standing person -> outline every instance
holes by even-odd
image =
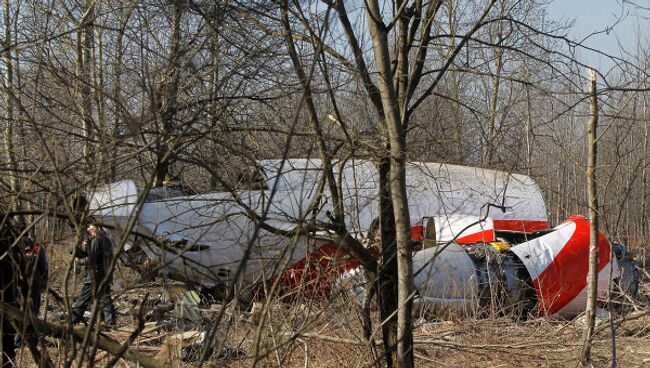
[[[34,242],[31,238],[25,238],[23,242],[24,254],[24,271],[21,273],[23,278],[19,288],[23,309],[29,307],[35,317],[39,315],[41,299],[41,293],[46,289],[49,270],[45,251],[44,247],[39,244]],[[28,326],[26,334],[27,338],[31,340],[32,346],[36,346],[37,342],[37,337],[33,330],[33,326]],[[23,345],[20,338],[17,334],[16,339],[16,346]]]
[[[21,284],[21,292],[25,305],[30,305],[34,316],[38,316],[40,310],[41,294],[47,287],[49,268],[44,247],[40,244],[36,243],[30,238],[26,238],[24,241],[25,262],[26,270],[25,274],[28,279]]]
[[[72,307],[71,318],[71,322],[75,324],[79,323],[88,307],[93,300],[99,300],[102,311],[104,323],[109,326],[114,326],[116,322],[116,318],[115,311],[110,294],[112,282],[112,274],[107,273],[111,264],[113,259],[113,246],[112,242],[103,229],[97,223],[91,223],[87,228],[87,238],[82,244],[86,247],[85,252],[79,252],[75,255],[85,258],[86,269],[86,273],[83,280],[83,287],[78,297]],[[99,287],[103,281],[103,287]]]
[[[16,237],[11,224],[0,210],[0,302],[7,306],[17,307],[17,289],[18,281],[16,275],[18,270],[15,265],[19,259],[19,255],[14,245]],[[0,318],[0,332],[1,336],[0,363],[3,368],[13,367],[16,355],[15,336],[16,332],[12,324],[8,318]]]

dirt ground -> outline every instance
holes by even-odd
[[[338,299],[330,300],[307,300],[290,304],[262,301],[254,304],[252,311],[244,311],[228,306],[216,335],[221,347],[209,360],[211,367],[247,367],[255,365],[261,367],[370,367],[381,353],[381,346],[371,349],[369,343],[364,342],[358,308],[353,301]],[[416,366],[428,367],[576,367],[580,352],[583,326],[580,319],[566,320],[539,318],[526,321],[516,321],[508,317],[459,319],[446,321],[417,319],[414,333]],[[115,298],[120,329],[102,332],[103,336],[122,342],[126,341],[136,321],[136,313],[146,294],[148,301],[142,308],[148,313],[144,332],[129,346],[175,367],[180,366],[193,367],[197,364],[181,362],[179,358],[181,347],[190,345],[218,313],[222,305],[204,300],[199,309],[204,323],[185,323],[190,331],[183,332],[182,323],[173,322],[162,328],[150,311],[157,308],[163,298],[174,306],[186,290],[178,285],[167,286],[165,292],[159,283],[144,282],[136,272],[120,264],[114,277],[120,291]],[[639,297],[631,313],[617,317],[616,338],[612,340],[610,324],[606,321],[599,326],[593,350],[594,367],[611,367],[614,350],[619,367],[650,367],[650,281],[646,272]],[[64,296],[65,273],[70,261],[71,242],[47,245],[51,268],[50,286],[56,294]],[[71,346],[56,339],[48,338],[47,352],[55,367],[64,367]],[[49,305],[46,316],[48,321],[55,321],[64,311],[51,293],[44,302]],[[71,273],[68,279],[68,296],[73,301],[80,286],[81,275]],[[37,367],[27,349],[22,348],[18,362],[20,367]],[[99,349],[95,356],[96,367],[104,367],[111,358]],[[137,367],[134,363],[122,358],[116,367]],[[373,338],[378,342],[381,336],[376,319]]]

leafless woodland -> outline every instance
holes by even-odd
[[[465,320],[441,320],[412,309],[411,251],[404,167],[406,161],[429,161],[497,169],[532,176],[543,191],[552,225],[574,214],[588,214],[587,181],[587,126],[590,110],[586,68],[576,56],[585,50],[568,36],[571,25],[549,19],[546,0],[404,1],[224,1],[4,0],[2,15],[0,203],[1,221],[26,225],[25,231],[47,247],[51,276],[40,319],[44,321],[39,356],[22,347],[18,362],[20,367],[109,366],[435,366],[575,366],[579,361],[580,321],[534,319],[523,322],[497,315],[475,316]],[[323,161],[324,183],[336,194],[338,184],[330,163],[352,157],[368,158],[381,168],[382,254],[377,262],[344,226],[345,213],[333,197],[334,209],[328,229],[370,271],[378,274],[382,303],[363,310],[344,298],[297,298],[288,304],[272,293],[245,308],[235,299],[203,301],[201,330],[209,331],[218,352],[185,364],[179,360],[180,340],[181,327],[162,330],[153,325],[150,312],[161,298],[173,301],[186,290],[184,284],[146,277],[120,263],[115,263],[116,298],[120,331],[60,325],[55,316],[65,312],[80,286],[69,252],[81,241],[84,213],[76,212],[74,199],[95,186],[129,177],[146,191],[174,174],[199,192],[234,192],[240,170],[260,159],[315,157]],[[597,96],[600,107],[596,178],[601,228],[611,240],[627,242],[646,271],[650,218],[649,200],[650,46],[640,30],[638,46],[621,56],[605,55],[614,67],[610,70],[597,70]],[[619,318],[616,331],[596,326],[592,365],[648,365],[648,276],[646,272],[639,299],[628,301],[632,313]],[[643,15],[650,11],[641,5],[627,4]]]

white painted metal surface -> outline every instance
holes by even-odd
[[[438,246],[426,249],[414,254],[413,265],[415,274],[414,281],[419,294],[416,300],[419,303],[426,302],[431,303],[433,308],[443,307],[455,313],[466,314],[475,311],[478,305],[478,283],[475,265],[463,248],[456,244],[452,243],[446,246]]]
[[[194,281],[209,284],[214,275],[235,272],[247,249],[251,246],[251,256],[246,265],[245,278],[251,282],[273,274],[303,258],[324,243],[310,241],[306,237],[288,238],[261,230],[255,238],[255,222],[250,220],[249,211],[265,218],[267,224],[281,230],[292,230],[306,221],[330,223],[327,213],[332,211],[332,199],[326,185],[323,196],[318,197],[321,177],[321,161],[311,159],[262,160],[258,164],[266,176],[266,190],[239,190],[235,196],[228,192],[171,198],[146,202],[142,205],[133,231],[176,244],[187,244],[173,252],[161,251],[153,247],[146,249],[149,256],[160,261],[173,272]],[[541,193],[532,180],[525,176],[490,170],[432,163],[410,163],[407,170],[407,181],[412,225],[420,224],[425,216],[448,216],[449,229],[441,227],[440,234],[454,233],[457,229],[452,225],[462,215],[480,217],[487,213],[486,203],[505,204],[506,211],[490,209],[488,214],[497,220],[546,222],[545,208]],[[373,220],[378,217],[378,176],[374,164],[363,160],[352,160],[335,166],[335,176],[341,179],[342,196],[348,229],[361,237],[368,231]],[[119,229],[125,229],[130,217],[135,215],[138,194],[132,181],[121,181],[98,189],[91,194],[91,213]]]

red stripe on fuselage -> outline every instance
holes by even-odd
[[[332,284],[340,274],[359,266],[360,262],[344,250],[342,246],[331,243],[326,243],[289,267],[281,275],[281,283],[280,294],[284,297],[286,301],[290,301],[299,296],[321,296],[326,297],[330,295]]]
[[[462,244],[464,245],[477,243],[482,242],[491,242],[496,240],[494,230],[490,229],[491,230],[485,230],[480,232],[457,238],[455,241],[458,244]]]
[[[416,225],[411,227],[411,239],[414,240],[422,240],[424,236],[424,227],[420,225]]]
[[[493,220],[493,225],[495,230],[508,231],[529,232],[548,229],[548,221],[519,220]]]
[[[459,237],[453,241],[456,243],[465,245],[481,242],[490,242],[495,240],[495,234],[493,229],[486,230],[464,236]],[[411,229],[411,236],[412,240],[422,240],[423,238],[424,226],[412,226]]]
[[[581,216],[573,216],[566,221],[575,222],[576,226],[575,232],[555,257],[549,266],[533,281],[537,294],[540,311],[544,314],[549,315],[556,313],[577,296],[585,287],[587,282],[589,245],[589,221]],[[604,268],[609,261],[610,249],[610,244],[603,234],[599,232],[599,259],[598,272]]]
[[[332,282],[342,273],[359,266],[360,262],[352,257],[339,245],[327,243],[290,266],[281,274],[282,286],[281,294],[290,295],[298,291],[298,294],[315,294],[323,296],[329,295]],[[502,220],[494,220],[494,226],[496,230],[524,231],[532,231],[548,228],[548,223],[544,221]],[[489,242],[495,240],[494,230],[490,229],[460,237],[455,242],[459,244],[471,244],[479,242]],[[424,226],[417,225],[411,227],[411,239],[416,240],[422,240]],[[497,223],[501,223],[501,228],[497,227]]]

